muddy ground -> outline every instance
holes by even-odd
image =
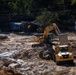
[[[76,75],[76,58],[74,58],[74,64],[66,63],[60,65],[56,65],[56,63],[52,60],[51,59],[49,60],[42,59],[39,57],[39,53],[41,49],[43,49],[42,47],[38,47],[32,48],[33,47],[31,45],[36,42],[33,42],[33,37],[35,36],[31,35],[33,36],[29,35],[30,36],[24,35],[19,35],[11,33],[9,34],[3,34],[9,37],[6,39],[0,40],[0,75]],[[76,56],[76,35],[72,33],[70,35],[68,32],[69,36],[68,38],[72,41],[70,41],[73,47],[73,51],[71,51],[75,54],[73,55]]]

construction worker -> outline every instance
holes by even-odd
[[[31,26],[29,22],[27,27],[28,29],[28,33],[29,35],[30,31]]]

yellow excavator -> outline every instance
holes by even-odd
[[[43,33],[39,34],[41,33],[35,35],[34,40],[35,42],[39,42],[39,44],[43,44],[49,42],[51,43],[52,38],[53,40],[53,34],[55,33],[49,33],[53,31],[58,35],[61,33],[58,27],[55,23],[52,23],[52,24],[48,26],[44,29],[44,33],[42,34]],[[49,39],[49,37],[50,37],[50,38]]]
[[[43,44],[45,45],[43,50],[40,52],[39,56],[44,59],[48,59],[49,58],[53,59],[56,63],[57,64],[61,63],[59,62],[68,61],[73,62],[74,57],[73,59],[72,48],[73,47],[69,44],[68,43],[67,35],[65,34],[61,34],[61,33],[58,27],[54,22],[52,25],[48,26],[44,29],[44,33],[40,35],[35,36],[34,40],[35,42],[39,42],[40,45],[44,45]],[[51,31],[55,31],[55,32],[59,37],[60,41],[58,42],[54,42],[52,41],[53,37],[54,36],[49,36],[52,35],[48,33]]]

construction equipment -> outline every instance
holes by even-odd
[[[73,58],[72,47],[70,43],[68,43],[68,39],[66,39],[67,37],[66,37],[67,35],[66,34],[60,34],[59,37],[60,38],[59,41],[56,42],[56,41],[51,42],[53,43],[51,46],[50,44],[46,45],[46,47],[41,51],[40,54],[39,54],[41,58],[47,59],[47,58],[50,58],[56,62],[56,64],[60,64],[62,62],[68,61],[70,62],[73,63],[74,58]],[[63,40],[63,39],[65,39]],[[62,42],[63,41],[63,42]]]
[[[72,51],[71,53],[72,47],[69,45],[60,45],[54,46],[53,44],[53,49],[51,51],[51,55],[53,59],[56,63],[57,64],[61,63],[59,62],[68,61],[73,62],[73,56]]]
[[[43,34],[39,34],[41,33],[35,35],[34,40],[35,42],[39,42],[39,44],[50,43],[51,43],[51,42],[53,38],[53,33],[49,33],[53,31],[58,35],[60,34],[60,31],[58,27],[54,22],[52,25],[48,26],[44,29],[44,33]]]
[[[42,58],[46,59],[49,58],[53,59],[56,63],[56,64],[60,64],[58,63],[65,61],[69,61],[73,62],[73,55],[71,51],[72,51],[72,46],[69,44],[68,43],[67,35],[65,34],[61,34],[59,29],[55,23],[54,22],[51,26],[47,26],[44,31],[44,33],[45,34],[41,35],[35,37],[35,43],[36,41],[39,42],[40,45],[44,44],[44,49],[41,51],[40,52],[39,56]],[[54,37],[50,37],[49,32],[51,31],[54,30],[59,37],[59,41],[53,41],[52,38]],[[51,40],[51,41],[50,42],[50,40]]]
[[[58,40],[57,44],[53,45],[52,44],[51,55],[53,59],[56,63],[57,64],[61,63],[59,62],[67,61],[71,61],[69,62],[73,63],[73,56],[72,51],[72,47],[68,40],[67,34],[60,34],[59,37],[59,42]]]

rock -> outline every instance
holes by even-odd
[[[3,58],[5,57],[1,58],[0,59],[1,60],[3,61],[3,65],[7,67],[8,67],[9,64],[17,62],[16,61],[16,60],[12,58]]]
[[[23,60],[19,59],[18,58],[17,63],[23,65],[25,62]]]
[[[34,75],[34,72],[33,71],[29,71],[29,75]]]
[[[29,62],[28,65],[34,65],[36,63],[34,62]]]
[[[1,35],[0,33],[0,39],[3,40],[7,38],[9,38],[5,35]]]
[[[15,50],[7,52],[5,52],[0,54],[0,57],[6,57],[13,56],[19,53],[19,51]]]
[[[12,63],[7,67],[16,68],[20,67],[21,66],[17,63]]]
[[[0,61],[0,67],[3,67],[3,61]]]
[[[24,71],[30,70],[32,68],[28,67],[24,69],[26,70]]]
[[[5,69],[0,68],[0,75],[22,75],[22,74],[14,71],[10,69],[11,70]]]

